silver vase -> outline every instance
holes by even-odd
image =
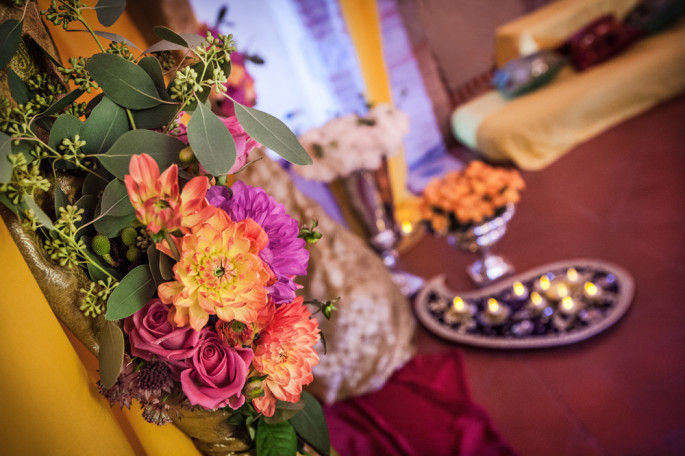
[[[500,278],[511,274],[515,271],[513,265],[503,257],[492,253],[491,247],[503,237],[506,232],[508,222],[512,217],[515,211],[515,206],[508,203],[503,213],[496,217],[487,220],[482,223],[473,226],[465,230],[453,231],[447,234],[448,243],[466,251],[479,254],[479,259],[467,267],[467,273],[477,286],[485,286]]]
[[[398,259],[398,246],[401,240],[401,232],[398,224],[395,219],[393,195],[388,170],[387,161],[384,157],[377,170],[360,170],[343,177],[337,179],[330,184],[330,188],[350,229],[367,241],[370,247],[378,253],[386,267],[391,270],[393,280],[407,296],[413,295],[420,287],[423,281],[419,277],[400,271],[396,270]]]

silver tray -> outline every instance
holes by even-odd
[[[503,280],[482,289],[458,293],[447,288],[444,276],[438,276],[426,282],[414,301],[415,310],[418,318],[425,327],[435,334],[451,341],[481,347],[507,349],[539,348],[572,344],[589,338],[605,330],[617,322],[628,310],[634,294],[634,280],[626,270],[614,264],[594,259],[574,259],[548,264]],[[533,315],[528,300],[517,299],[513,293],[514,284],[520,282],[529,293],[539,284],[539,278],[544,275],[562,281],[569,268],[574,268],[584,280],[600,284],[601,299],[588,299],[584,296],[577,299],[581,310],[569,317],[560,309],[560,302],[550,301],[548,314]],[[457,323],[445,318],[454,296],[460,296],[472,309],[473,317]],[[502,306],[507,307],[508,315],[503,322],[496,324],[489,323],[484,317],[488,299],[495,297]],[[532,330],[528,331],[517,331],[524,326]],[[445,302],[449,304],[441,311]]]

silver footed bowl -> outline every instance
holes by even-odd
[[[475,224],[466,229],[448,232],[446,235],[448,243],[468,252],[479,254],[480,258],[467,267],[467,273],[477,286],[485,286],[500,278],[511,274],[515,271],[513,265],[503,257],[492,253],[490,248],[503,237],[507,229],[507,224],[515,212],[515,205],[510,203],[505,206],[504,212],[479,224]]]

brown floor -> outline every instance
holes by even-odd
[[[521,455],[685,455],[685,96],[680,96],[612,129],[577,148],[543,171],[522,173],[528,185],[506,236],[494,249],[512,261],[519,272],[553,261],[583,257],[603,259],[625,267],[635,277],[636,293],[631,309],[618,324],[592,339],[567,347],[512,352],[463,347],[473,397],[489,411],[498,429]],[[445,240],[425,237],[400,259],[402,268],[428,278],[446,272],[451,289],[464,290],[473,288],[463,268],[475,258],[446,246]],[[454,346],[419,327],[419,353],[439,352]]]

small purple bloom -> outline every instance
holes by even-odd
[[[295,291],[298,287],[293,280],[296,275],[306,275],[309,253],[305,248],[306,242],[298,237],[299,233],[299,223],[287,214],[283,205],[279,203],[262,189],[257,187],[252,187],[239,181],[232,185],[231,189],[220,186],[215,186],[209,189],[206,196],[209,203],[214,206],[223,209],[235,221],[241,221],[250,218],[260,225],[269,237],[269,242],[266,248],[260,252],[260,258],[268,264],[276,276],[277,282],[269,288],[270,295],[276,304],[292,301],[295,296]]]

